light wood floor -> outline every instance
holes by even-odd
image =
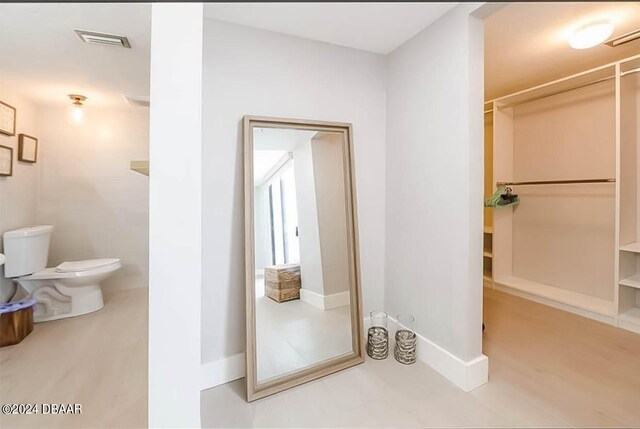
[[[78,317],[36,324],[32,333],[19,344],[0,349],[0,403],[33,403],[82,404],[83,415],[0,415],[0,428],[70,428],[147,427],[147,356],[148,308],[147,289],[135,289],[105,295],[105,307],[98,312]]]
[[[640,335],[635,334],[535,303],[486,289],[484,351],[490,358],[490,383],[466,394],[421,362],[411,366],[400,365],[391,358],[384,361],[367,360],[365,364],[250,404],[244,401],[244,381],[240,380],[202,392],[202,423],[206,427],[497,427],[640,426]],[[115,427],[146,427],[147,405],[147,290],[138,289],[108,295],[105,309],[91,315],[36,325],[35,331],[18,346],[0,349],[0,403],[82,403],[84,413],[80,416],[0,416],[0,428]]]
[[[640,335],[625,331],[549,307],[492,290],[485,290],[485,316],[484,353],[490,357],[490,382],[470,393],[462,392],[433,370],[419,362],[412,366],[402,366],[390,358],[384,361],[367,360],[364,364],[331,376],[249,404],[244,401],[244,381],[240,380],[202,392],[202,427],[549,427],[594,426],[607,427],[640,426]]]
[[[264,295],[256,297],[256,319],[257,379],[261,381],[316,364],[330,358],[348,353],[352,350],[352,341],[349,305],[327,310],[321,310],[299,299],[278,303]]]

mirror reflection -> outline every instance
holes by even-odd
[[[254,127],[253,131],[253,146],[255,269],[256,369],[258,382],[298,371],[353,351],[350,306],[350,260],[349,256],[345,150],[344,133],[338,132]]]

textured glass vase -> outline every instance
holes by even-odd
[[[389,339],[387,327],[388,315],[382,311],[375,310],[370,313],[370,327],[368,330],[367,353],[372,359],[381,360],[388,357]]]
[[[397,361],[403,364],[413,364],[416,360],[416,354],[417,338],[414,329],[415,318],[409,314],[400,314],[397,316],[398,328],[395,335],[394,357]]]

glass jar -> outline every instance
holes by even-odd
[[[388,350],[389,340],[387,327],[388,319],[387,313],[379,310],[375,310],[370,313],[370,326],[368,330],[367,353],[372,359],[379,360],[386,359],[388,356]]]
[[[395,338],[394,356],[397,361],[403,364],[413,364],[416,360],[416,355],[417,337],[414,330],[415,317],[409,314],[398,314],[397,317],[398,327],[396,331]]]

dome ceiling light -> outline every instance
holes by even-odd
[[[607,20],[598,20],[582,26],[573,31],[569,37],[568,44],[574,49],[582,50],[583,49],[587,49],[599,45],[609,38],[613,32],[614,28],[612,24]]]

